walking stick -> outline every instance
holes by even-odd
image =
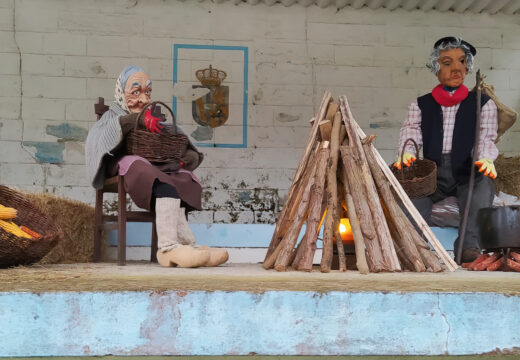
[[[456,264],[461,265],[462,257],[463,245],[466,232],[467,223],[474,185],[475,171],[475,162],[477,162],[480,131],[481,113],[481,82],[482,80],[479,69],[476,74],[476,113],[475,143],[473,150],[470,177],[468,187],[468,195],[461,225],[461,229],[456,259]]]

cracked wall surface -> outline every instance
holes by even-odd
[[[308,137],[309,123],[326,88],[336,95],[346,94],[356,118],[366,132],[378,135],[376,145],[387,162],[393,162],[400,127],[409,104],[415,97],[429,91],[437,81],[424,65],[433,41],[444,35],[460,35],[477,46],[476,65],[494,86],[501,101],[520,111],[520,51],[518,15],[411,11],[344,7],[343,9],[259,4],[201,1],[163,1],[111,0],[97,2],[50,0],[0,0],[0,183],[38,192],[44,191],[90,203],[94,203],[94,192],[89,183],[84,165],[84,138],[95,120],[93,105],[99,96],[112,100],[116,76],[125,65],[134,64],[147,69],[153,81],[153,98],[171,104],[173,71],[172,48],[174,44],[204,44],[248,47],[249,56],[248,99],[248,147],[244,149],[204,148],[205,160],[196,173],[204,185],[203,211],[191,214],[190,222],[273,223],[284,201]],[[244,68],[235,58],[213,58],[202,50],[198,59],[179,59],[187,73],[179,73],[179,79],[193,77],[192,72],[211,62],[226,64],[229,78]],[[511,156],[520,153],[520,124],[516,124],[499,143],[500,151]],[[179,119],[179,124],[188,124],[191,119]],[[469,88],[475,82],[470,75]]]
[[[33,293],[21,292],[4,293],[0,297],[0,322],[5,325],[0,330],[3,339],[0,356],[84,356],[123,355],[263,355],[475,355],[487,353],[519,354],[520,335],[517,329],[517,314],[520,303],[520,297],[494,293],[349,292],[336,291],[321,293],[310,291],[268,291],[257,293],[242,291],[168,291],[92,292]]]

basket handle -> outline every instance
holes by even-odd
[[[172,117],[172,124],[173,122],[172,133],[173,135],[177,134],[176,121],[175,115],[169,106],[163,102],[159,101],[154,101],[150,103],[144,106],[144,107],[139,113],[136,119],[136,123],[134,129],[134,130],[137,129],[138,123],[139,123],[139,119],[143,116],[148,107],[154,106],[157,104],[159,104],[165,107],[170,113]]]
[[[419,151],[418,146],[414,139],[412,138],[408,138],[404,143],[401,150],[400,157],[401,168],[400,172],[401,174],[401,178],[404,179],[404,168],[403,159],[405,150],[408,143],[409,142],[411,141],[415,147],[416,152],[416,156],[418,159]]]

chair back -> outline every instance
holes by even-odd
[[[97,116],[97,120],[99,120],[106,111],[108,111],[109,108],[110,107],[104,104],[104,99],[103,97],[99,97],[98,99],[98,103],[94,105],[95,109],[95,113]]]

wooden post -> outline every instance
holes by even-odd
[[[338,190],[337,187],[337,168],[339,153],[339,144],[340,128],[342,124],[341,119],[341,115],[338,111],[334,116],[331,135],[331,140],[330,155],[327,166],[327,211],[328,215],[326,218],[324,227],[322,257],[320,267],[321,272],[330,272],[333,254],[333,239],[339,225]],[[342,243],[340,238],[340,245],[343,249]]]
[[[348,146],[340,146],[343,163],[343,169],[346,173],[344,178],[346,179],[345,189],[352,198],[355,206],[355,210],[359,221],[360,227],[367,252],[367,256],[370,260],[368,264],[371,272],[390,271],[390,268],[385,261],[381,250],[372,216],[372,211],[367,200],[368,196],[366,187],[359,171],[357,164],[354,159],[353,150]],[[347,202],[349,213],[349,219],[351,218],[350,207]]]
[[[413,265],[414,271],[418,272],[422,272],[426,271],[426,267],[422,261],[419,253],[412,238],[413,234],[411,233],[406,225],[409,221],[395,200],[390,188],[390,186],[381,170],[377,164],[375,157],[370,148],[373,137],[371,137],[363,146],[373,178],[380,194],[388,210],[388,214],[392,219],[395,225],[396,230],[399,235],[398,242],[399,246],[404,250],[404,255]]]
[[[426,222],[422,217],[411,201],[385,161],[374,146],[370,145],[379,166],[385,175],[391,186],[411,216],[426,239],[432,246],[449,271],[453,271],[459,267],[446,251]],[[352,126],[360,138],[365,138],[366,135],[356,122],[353,122]],[[350,112],[346,98],[342,96],[344,100],[345,108]]]
[[[293,201],[294,196],[299,193],[299,186],[300,180],[306,168],[313,149],[314,149],[317,141],[317,135],[319,128],[319,123],[323,120],[326,115],[328,104],[332,101],[332,96],[330,92],[326,91],[324,95],[310,134],[307,143],[304,153],[300,161],[299,165],[292,183],[285,203],[276,225],[266,256],[266,260],[276,248],[282,239],[287,228],[284,223],[287,219],[287,213],[291,211],[294,206],[296,206],[295,201]],[[265,269],[269,268],[264,266]]]
[[[325,177],[327,161],[329,154],[328,144],[326,144],[320,151],[317,158],[316,171],[314,179],[314,183],[311,188],[311,193],[309,205],[309,213],[306,226],[306,231],[302,241],[303,243],[299,250],[303,252],[297,265],[297,270],[311,271],[314,254],[316,248],[316,244],[318,232],[318,227],[321,219],[322,211],[323,192],[325,183]],[[277,260],[275,267],[278,271],[278,265],[283,265],[281,261]]]
[[[401,234],[398,232],[397,227],[389,213],[387,208],[383,206],[383,209],[387,219],[387,223],[390,230],[398,258],[403,269],[415,272],[416,270],[411,260],[405,255],[404,249],[402,245],[403,241],[401,238]]]
[[[345,203],[346,201],[348,215],[352,230],[354,239],[355,250],[356,256],[356,265],[358,269],[361,274],[369,274],[369,265],[368,267],[365,251],[365,244],[358,217],[356,208],[348,183],[345,169],[340,169],[341,173],[345,196]]]
[[[338,253],[339,271],[343,272],[347,271],[347,266],[345,252],[342,239],[340,234],[339,229],[335,229],[334,235],[335,233],[336,242]]]
[[[372,176],[369,169],[364,151],[359,137],[355,131],[352,125],[355,121],[349,109],[347,109],[346,98],[340,96],[340,107],[346,127],[353,153],[357,169],[361,174],[367,195],[367,201],[371,210],[375,228],[383,256],[384,263],[389,271],[397,271],[401,270],[399,262],[393,243],[381,206]],[[351,188],[352,193],[355,190]]]
[[[336,175],[337,188],[338,208],[338,218],[341,220],[342,217],[348,217],[346,205],[345,200],[345,192],[342,180],[339,176],[341,172],[341,162],[338,162],[338,165]],[[338,251],[339,269],[341,271],[347,271],[347,265],[345,251],[343,241],[341,238],[341,235],[339,231],[339,223],[335,230],[336,243],[337,251]],[[344,128],[343,124],[341,124],[341,128]],[[341,138],[341,132],[340,134],[340,140]]]
[[[440,272],[444,270],[440,262],[438,257],[431,251],[426,241],[419,236],[414,236],[413,239],[419,252],[424,263],[427,267],[429,271],[436,272]],[[412,226],[414,232],[416,228]]]
[[[298,236],[300,235],[300,231],[307,216],[309,205],[309,199],[311,194],[311,190],[314,183],[314,174],[318,164],[313,162],[312,170],[309,171],[309,175],[305,181],[305,186],[302,192],[303,194],[300,201],[296,215],[283,239],[280,243],[280,250],[278,254],[273,252],[272,256],[265,261],[266,265],[273,266],[274,264],[277,271],[285,271],[290,263],[294,254],[294,246],[298,240]],[[318,155],[317,160],[321,159]]]
[[[330,120],[323,120],[320,124],[320,136],[322,141],[331,141],[332,123],[332,121]]]
[[[291,219],[286,222],[288,228],[275,250],[265,259],[263,266],[266,270],[272,268],[283,250],[284,263],[290,264],[291,254],[296,243],[302,226],[305,221],[306,220],[311,187],[314,182],[314,176],[316,169],[317,156],[313,156],[301,183],[301,188],[296,199],[295,205],[296,213],[291,215]],[[286,256],[288,260],[284,260]]]

